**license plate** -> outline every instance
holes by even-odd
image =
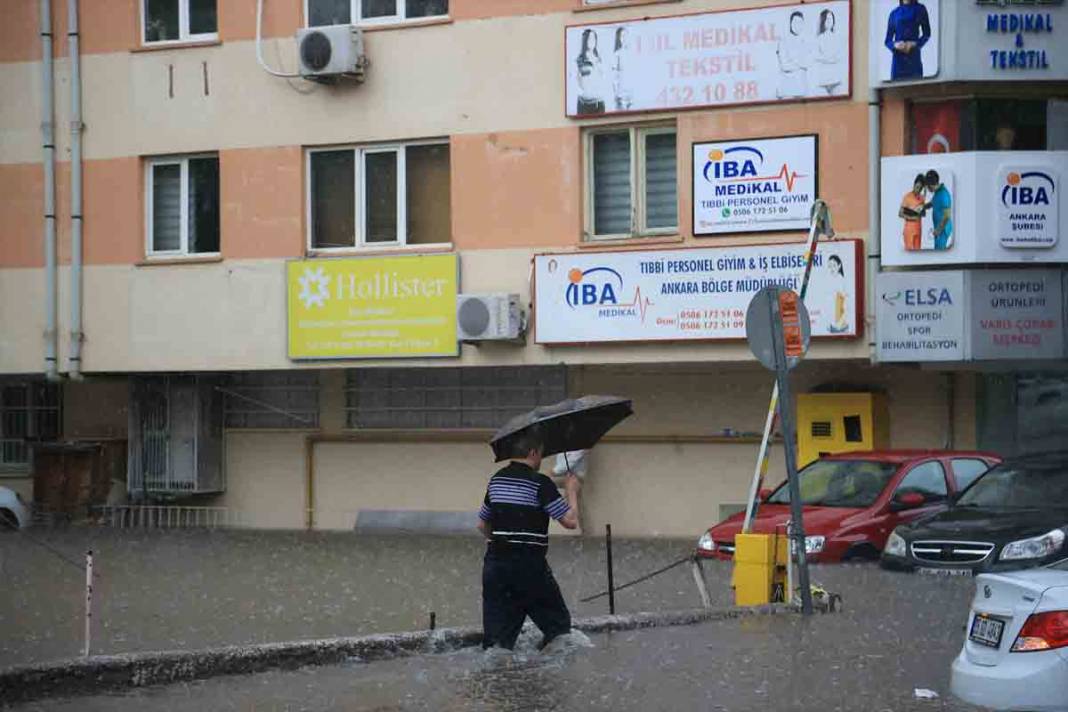
[[[969,639],[982,645],[997,648],[1000,644],[1004,628],[1004,621],[986,616],[978,613],[974,618],[969,635]]]
[[[924,575],[941,576],[966,577],[970,577],[974,574],[970,568],[940,568],[918,567],[917,572]]]

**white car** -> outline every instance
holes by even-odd
[[[977,577],[977,588],[966,631],[967,635],[961,652],[952,665],[951,692],[968,703],[999,710],[1068,711],[1068,559],[1048,567],[1000,574],[983,574]]]
[[[15,491],[5,487],[0,487],[0,533],[6,530],[20,529],[30,525],[30,510]]]

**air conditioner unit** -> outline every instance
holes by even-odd
[[[520,305],[519,294],[481,294],[479,295],[459,295],[457,305],[458,339],[465,342],[488,341],[521,341],[525,333],[526,320]]]
[[[351,78],[363,82],[368,62],[364,49],[363,33],[361,29],[348,24],[307,28],[299,30],[296,35],[301,75],[306,79],[327,83],[336,82],[343,78]]]

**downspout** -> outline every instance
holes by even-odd
[[[876,279],[881,269],[881,222],[880,164],[881,154],[881,113],[879,89],[869,89],[868,112],[869,126],[868,149],[869,208],[868,223],[868,264],[866,286],[866,322],[870,362],[874,364],[878,362],[877,345],[877,338],[875,334]]]
[[[42,83],[42,98],[41,119],[44,184],[44,198],[43,213],[44,221],[45,295],[44,370],[48,381],[58,381],[57,345],[57,276],[56,253],[54,92],[52,16],[51,0],[40,0],[39,6],[42,53],[41,77]]]
[[[69,360],[69,377],[74,380],[81,380],[81,362],[83,334],[82,323],[82,298],[83,294],[82,253],[83,202],[82,197],[82,131],[81,80],[78,11],[78,0],[68,0],[68,35],[71,78],[71,227],[71,338]]]

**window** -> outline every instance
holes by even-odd
[[[816,460],[799,471],[799,486],[802,502],[806,505],[816,506],[857,508],[871,506],[883,491],[897,469],[892,463],[858,460]],[[768,503],[787,504],[791,501],[788,483],[784,482],[768,499]]]
[[[676,147],[676,130],[672,127],[632,127],[621,129],[596,129],[586,133],[587,181],[587,205],[586,234],[592,239],[617,238],[644,235],[669,234],[677,231],[678,221]]]
[[[142,0],[143,43],[206,41],[218,39],[218,27],[216,5],[216,0]]]
[[[347,423],[350,428],[446,429],[478,428],[496,429],[513,417],[540,405],[552,404],[566,398],[566,370],[559,366],[523,367],[435,368],[394,368],[349,370],[347,378]]]
[[[448,0],[306,0],[306,13],[307,23],[309,27],[342,24],[362,24],[395,22],[428,18],[444,17],[448,15]]]
[[[0,469],[24,469],[29,465],[30,453],[29,442],[56,439],[60,432],[60,391],[56,385],[44,382],[2,382],[0,386]]]
[[[918,493],[923,495],[926,500],[937,500],[946,499],[948,492],[944,469],[940,463],[933,461],[929,461],[916,466],[903,479],[895,492],[895,497],[904,493]]]
[[[970,459],[954,459],[952,462],[952,467],[957,485],[957,490],[962,491],[990,468],[984,460]]]
[[[149,255],[157,256],[203,254],[218,254],[220,249],[219,158],[213,155],[150,159],[147,164],[146,177],[147,249]]]
[[[352,248],[358,246],[392,246],[441,244],[450,242],[450,164],[448,144],[439,142],[396,146],[312,150],[308,152],[310,248],[315,249]]]
[[[316,429],[319,424],[319,379],[317,371],[280,371],[232,374],[222,388],[224,397],[224,427],[236,429]]]
[[[1068,104],[1060,100],[999,98],[970,98],[949,100],[915,102],[910,107],[911,151],[916,154],[969,151],[1049,150],[1063,150],[1068,142]]]

